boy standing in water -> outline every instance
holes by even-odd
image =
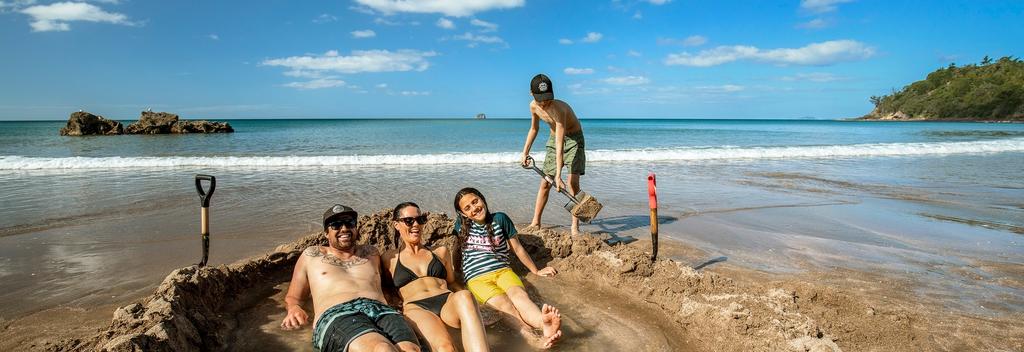
[[[526,139],[520,163],[527,167],[527,157],[538,132],[539,120],[545,121],[551,130],[546,145],[546,154],[544,160],[543,171],[554,178],[556,190],[561,191],[566,186],[561,177],[563,168],[568,166],[568,192],[574,196],[580,190],[579,179],[585,172],[585,143],[581,124],[570,106],[561,100],[554,99],[552,82],[545,74],[538,74],[532,79],[530,87],[534,100],[530,102],[531,126]],[[540,227],[542,214],[547,202],[551,184],[542,178],[536,200],[534,216],[529,228]],[[578,234],[579,219],[573,216],[571,231],[574,235]]]

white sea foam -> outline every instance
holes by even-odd
[[[412,165],[516,163],[520,154],[513,152],[495,153],[459,153],[400,155],[294,156],[239,156],[198,157],[190,156],[162,157],[68,157],[56,158],[44,157],[0,156],[0,170],[101,169],[200,167],[222,168],[237,167],[266,168],[297,167],[322,167],[356,165]],[[686,147],[655,149],[595,150],[587,152],[587,162],[624,161],[628,162],[667,161],[731,160],[754,159],[831,158],[964,154],[979,153],[1024,152],[1024,138],[983,141],[927,143],[903,143],[770,147]],[[542,154],[535,154],[533,158],[542,159]]]

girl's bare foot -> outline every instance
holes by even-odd
[[[519,332],[530,346],[536,349],[542,350],[551,348],[552,344],[547,341],[549,340],[542,336],[538,336],[533,330],[527,327],[522,327]]]
[[[542,328],[544,340],[549,346],[554,344],[561,337],[562,333],[560,329],[561,320],[559,311],[557,308],[544,304],[542,307]]]

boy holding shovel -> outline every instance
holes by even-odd
[[[524,147],[521,159],[522,166],[528,167],[527,158],[538,131],[539,124],[538,120],[543,120],[549,125],[550,132],[546,147],[543,169],[546,174],[553,177],[557,192],[567,187],[561,177],[562,169],[567,166],[569,171],[568,180],[568,192],[574,196],[580,191],[579,179],[585,172],[585,143],[581,124],[570,106],[561,100],[554,99],[552,82],[545,74],[538,74],[532,79],[530,87],[534,100],[530,102],[531,124]],[[546,205],[551,184],[542,177],[537,195],[533,220],[528,228],[539,228],[543,211]],[[573,217],[571,231],[573,235],[578,234],[579,221],[578,217]]]

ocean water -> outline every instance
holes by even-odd
[[[329,204],[345,203],[366,214],[412,200],[428,211],[452,213],[452,196],[461,187],[472,186],[482,190],[493,210],[507,212],[518,225],[530,223],[538,176],[516,165],[530,122],[519,119],[459,120],[401,120],[231,120],[234,134],[66,137],[57,135],[64,122],[0,122],[0,317],[7,318],[61,304],[102,304],[147,293],[169,270],[199,261],[198,206],[193,180],[196,173],[214,174],[219,181],[211,205],[211,262],[216,265],[245,258],[320,229],[319,216]],[[953,309],[977,313],[1024,311],[1024,288],[1004,281],[1024,259],[1024,124],[865,122],[798,120],[584,120],[588,165],[580,184],[606,207],[584,231],[648,238],[646,183],[648,172],[657,174],[661,234],[702,250],[709,257],[725,256],[731,264],[781,273],[847,267],[916,281],[913,293]],[[560,195],[552,193],[542,221],[553,226],[569,225]],[[548,133],[543,123],[532,153],[541,161]]]

